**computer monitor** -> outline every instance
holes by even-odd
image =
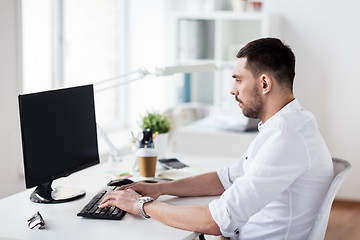
[[[56,203],[69,201],[77,199],[85,195],[85,192],[62,187],[54,189],[51,186],[53,180],[70,175],[75,172],[99,163],[98,145],[93,90],[93,85],[82,86],[49,91],[36,93],[19,95],[19,101],[20,119],[26,188],[37,187],[30,197],[32,201],[40,203]]]

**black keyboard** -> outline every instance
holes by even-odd
[[[97,193],[92,199],[76,216],[80,216],[90,218],[102,219],[119,220],[126,214],[126,212],[114,206],[111,206],[101,209],[98,207],[100,203],[109,192],[113,191],[116,187],[117,186],[106,186]]]

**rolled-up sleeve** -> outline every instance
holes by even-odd
[[[230,212],[228,212],[228,208],[222,204],[220,199],[216,199],[209,203],[209,208],[212,216],[217,225],[218,225],[223,236],[227,237],[231,237],[234,235],[238,233],[238,228],[241,223],[236,222],[232,221],[232,217]]]
[[[252,155],[246,156],[244,165],[248,165],[245,170],[238,165],[236,166],[239,172],[234,180],[234,171],[231,175],[231,169],[222,169],[218,171],[219,178],[226,190],[219,199],[214,200],[209,203],[209,208],[213,218],[219,227],[224,236],[230,237],[239,232],[238,229],[246,223],[250,217],[259,211],[289,187],[294,181],[308,166],[306,151],[301,137],[291,132],[279,132],[269,137],[259,150],[259,151]]]
[[[221,168],[217,171],[217,174],[225,190],[229,188],[232,185],[236,178],[237,178],[243,175],[244,174],[243,167],[243,163],[246,156],[247,155],[244,155],[237,161],[233,164],[232,165]]]
[[[229,237],[237,233],[238,223],[233,222],[233,225],[231,225],[231,214],[228,212],[223,212],[228,210],[226,208],[221,202],[219,198],[209,203],[209,208],[211,213],[214,220],[220,228],[223,236]],[[235,163],[229,166],[221,168],[216,172],[225,190],[229,189],[233,184],[236,179],[244,175],[243,164],[246,157],[246,153]]]

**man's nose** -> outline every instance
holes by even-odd
[[[230,94],[233,95],[238,95],[238,92],[235,86],[235,82],[232,86],[232,88],[230,90]]]

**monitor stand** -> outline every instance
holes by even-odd
[[[45,183],[38,186],[30,196],[30,200],[37,203],[59,203],[66,202],[78,199],[84,196],[85,196],[85,191],[77,189],[72,188],[58,187],[53,190],[51,186],[52,182],[52,181]]]

